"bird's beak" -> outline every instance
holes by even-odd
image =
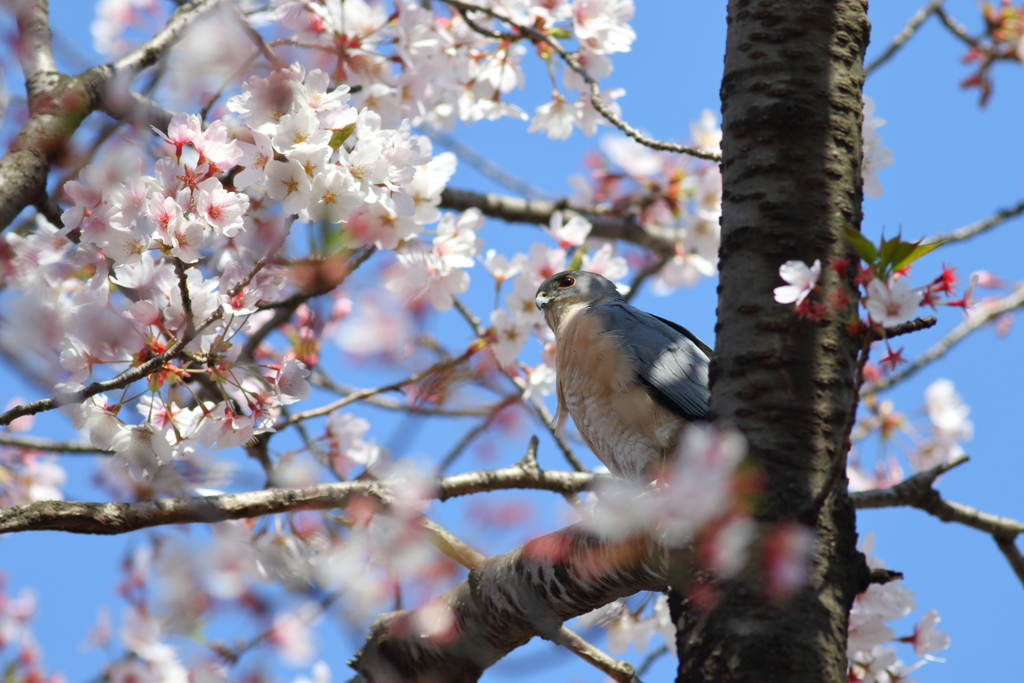
[[[551,297],[550,297],[543,293],[538,293],[535,299],[535,303],[538,308],[542,310],[552,301]]]

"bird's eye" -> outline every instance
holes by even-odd
[[[559,283],[559,287],[564,288],[570,287],[574,285],[576,281],[574,277],[567,275],[560,279]]]

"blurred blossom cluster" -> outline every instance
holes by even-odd
[[[583,522],[603,537],[617,539],[644,536],[657,539],[668,548],[692,547],[700,570],[689,584],[679,587],[695,610],[707,610],[717,602],[720,586],[742,575],[759,583],[766,598],[780,604],[806,585],[809,561],[815,545],[814,530],[802,524],[786,521],[771,523],[759,522],[753,515],[761,481],[751,465],[746,462],[747,446],[744,437],[734,430],[692,425],[683,432],[675,460],[666,466],[652,488],[616,478],[599,478],[595,491],[588,495],[589,514]],[[664,594],[653,599],[618,600],[579,618],[576,625],[585,630],[599,625],[607,631],[609,651],[619,653],[632,644],[639,653],[646,649],[650,635],[660,633],[669,651],[675,652],[675,631]]]
[[[926,419],[922,426],[895,409],[895,403],[890,399],[879,400],[874,394],[864,400],[865,412],[855,424],[851,439],[856,443],[863,443],[871,436],[878,436],[881,455],[875,459],[873,469],[866,463],[859,446],[852,451],[847,471],[852,491],[889,487],[903,480],[904,470],[898,455],[902,454],[914,472],[921,472],[950,461],[964,454],[961,443],[973,439],[973,424],[968,418],[971,411],[949,379],[937,379],[925,389],[923,412]]]

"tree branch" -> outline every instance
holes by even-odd
[[[658,232],[640,227],[631,216],[616,216],[594,212],[586,209],[571,206],[564,200],[560,202],[538,199],[525,199],[491,193],[486,194],[449,187],[443,191],[440,206],[447,209],[462,211],[474,207],[479,209],[484,215],[506,221],[548,225],[555,210],[570,209],[587,219],[593,226],[591,236],[607,239],[618,239],[644,246],[660,254],[675,255],[675,241],[669,230]]]
[[[643,590],[663,590],[666,578],[663,553],[659,546],[644,538],[613,542],[601,540],[577,524],[533,540],[511,552],[486,559],[466,579],[436,600],[431,607],[443,609],[450,617],[451,625],[443,634],[431,635],[415,611],[398,611],[377,617],[363,646],[350,664],[363,676],[352,680],[381,681],[468,683],[477,680],[484,670],[509,652],[537,635],[557,643],[580,643],[576,634],[563,638],[563,621],[597,608],[617,598]],[[634,680],[631,665],[619,670],[616,680]]]
[[[960,40],[970,47],[975,48],[979,47],[979,41],[969,35],[965,27],[947,14],[941,6],[935,10],[935,14],[946,27]]]
[[[942,7],[944,0],[930,0],[930,2],[916,12],[904,27],[897,35],[885,52],[865,67],[865,77],[869,76],[878,68],[892,58],[895,54],[915,33],[921,24],[932,14]]]
[[[49,22],[48,9],[48,0],[28,0],[17,4],[18,52],[25,79],[30,109],[34,109],[33,102],[34,98],[54,84],[57,73],[57,68],[52,51],[52,35]]]
[[[920,509],[945,522],[955,522],[991,534],[1023,585],[1024,583],[1024,558],[1015,544],[1016,537],[1024,531],[1024,522],[980,511],[972,507],[943,499],[938,491],[933,488],[934,481],[940,475],[968,461],[968,457],[964,455],[913,476],[889,488],[852,493],[851,497],[856,509],[868,509],[909,506]]]
[[[355,495],[367,495],[389,501],[392,482],[364,480],[313,485],[301,488],[278,488],[214,496],[168,498],[130,503],[105,503],[46,501],[0,509],[0,534],[37,530],[53,530],[85,534],[115,535],[150,527],[189,523],[209,523],[303,510],[318,510],[342,507]],[[452,475],[435,480],[434,496],[440,500],[494,490],[517,489],[544,490],[562,494],[587,490],[597,477],[591,473],[533,470],[514,465],[505,468]]]
[[[0,445],[11,446],[56,453],[110,455],[112,451],[99,448],[87,442],[63,441],[27,435],[21,435],[4,432],[0,432]]]
[[[619,683],[639,683],[631,664],[611,657],[584,639],[571,629],[563,625],[560,629],[559,638],[561,644],[585,661],[608,675]],[[417,522],[427,539],[444,554],[471,570],[475,569],[486,560],[486,556],[463,542],[445,529],[425,516],[420,516]],[[531,442],[531,446],[535,447],[535,437]]]
[[[933,316],[924,316],[905,322],[893,327],[885,328],[875,334],[875,340],[889,339],[900,336],[931,328],[937,324],[937,319]]]
[[[333,402],[321,407],[297,413],[279,422],[277,426],[278,430],[310,418],[326,415],[344,406],[359,400],[382,393],[397,390],[409,385],[417,383],[430,376],[453,368],[469,360],[479,349],[479,345],[475,342],[460,356],[444,359],[428,368],[399,381],[378,387],[359,390]]]
[[[120,77],[125,74],[133,75],[143,69],[156,63],[165,53],[172,46],[181,38],[183,31],[223,0],[193,0],[180,5],[171,16],[165,26],[149,40],[128,54],[112,63],[112,75]]]
[[[967,318],[938,342],[901,370],[866,387],[861,392],[862,396],[870,395],[886,389],[910,376],[925,366],[941,357],[968,335],[999,316],[1024,305],[1024,285],[1020,285],[1016,291],[1000,299],[987,303],[980,304]]]

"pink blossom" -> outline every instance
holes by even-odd
[[[282,209],[285,214],[294,215],[304,211],[311,197],[312,187],[310,176],[299,160],[293,158],[286,161],[269,161],[266,167],[266,184],[267,194],[276,201],[283,201]]]
[[[499,284],[505,280],[509,279],[519,273],[525,259],[525,255],[519,254],[511,260],[492,249],[487,251],[484,258],[484,266]]]
[[[437,231],[432,250],[448,268],[471,268],[476,264],[474,259],[483,240],[476,234],[484,225],[484,217],[477,208],[471,208],[457,217],[453,214],[445,214],[437,226]]]
[[[941,620],[937,610],[931,609],[923,615],[919,623],[915,628],[912,640],[915,652],[920,657],[925,657],[928,653],[942,651],[950,646],[950,637],[945,632],[935,629],[936,624]]]
[[[875,173],[894,163],[893,153],[891,149],[882,145],[880,136],[876,129],[885,124],[885,120],[874,116],[875,104],[872,98],[863,95],[863,120],[862,131],[863,147],[862,174],[864,191],[870,198],[875,199],[879,198],[883,192],[882,186]]]
[[[585,242],[591,231],[593,225],[580,215],[572,215],[568,222],[563,222],[563,211],[556,211],[552,213],[549,226],[544,231],[555,238],[563,249],[569,246],[580,246]]]
[[[249,198],[244,194],[226,191],[217,178],[208,178],[197,185],[195,193],[196,210],[200,217],[212,228],[215,233],[230,237],[235,235],[244,227],[243,216],[249,207]]]
[[[874,278],[867,285],[867,292],[864,303],[872,320],[876,323],[886,327],[898,325],[909,320],[915,315],[921,300],[921,294],[914,291],[907,280],[902,278],[893,282],[891,287],[887,287],[880,279]]]
[[[561,95],[556,92],[553,100],[536,108],[527,132],[541,131],[546,132],[548,138],[554,140],[563,140],[570,137],[574,126],[579,117],[578,107],[573,103],[569,103]]]
[[[258,131],[252,131],[253,143],[242,142],[238,143],[243,153],[239,161],[240,165],[245,168],[234,176],[234,184],[236,188],[241,189],[255,185],[262,186],[266,178],[266,168],[268,163],[274,159],[274,150],[269,137]]]
[[[302,362],[295,360],[289,360],[281,365],[275,380],[275,389],[282,405],[290,404],[308,397],[312,388],[305,378],[310,375],[310,371]]]
[[[788,285],[775,288],[774,293],[776,302],[782,304],[789,304],[793,303],[799,306],[816,286],[821,273],[821,262],[818,258],[809,268],[804,262],[797,260],[790,260],[781,265],[779,269],[779,275]]]
[[[124,426],[111,440],[111,447],[115,452],[112,462],[113,467],[127,467],[135,480],[152,479],[160,465],[170,462],[173,456],[170,444],[163,433],[150,424]]]
[[[213,122],[204,130],[197,131],[191,129],[190,134],[193,144],[200,155],[202,161],[209,164],[212,173],[221,173],[235,166],[241,159],[244,153],[238,142],[234,140],[229,136],[226,125],[218,120]]]
[[[628,52],[636,35],[627,22],[634,16],[633,0],[574,0],[572,4],[574,29],[578,40],[596,53]]]
[[[310,220],[317,221],[322,219],[332,223],[346,222],[352,211],[363,204],[363,197],[349,175],[336,167],[331,167],[326,172],[318,174],[313,178],[310,199],[307,208]]]
[[[497,341],[490,346],[498,363],[504,367],[513,364],[528,338],[529,334],[530,324],[519,317],[511,315],[503,309],[497,309],[492,312],[490,320],[495,329]]]

